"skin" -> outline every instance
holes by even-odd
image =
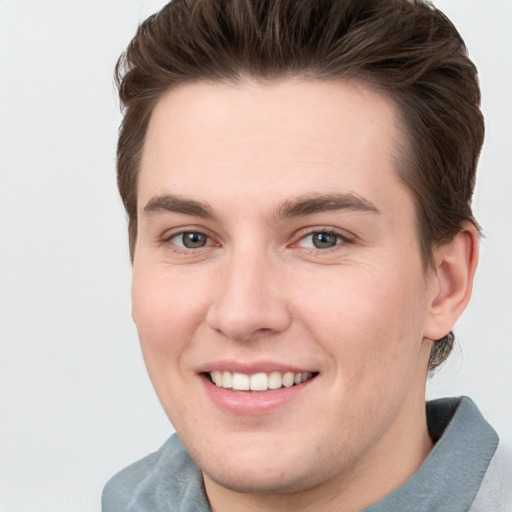
[[[226,84],[201,82],[178,86],[160,98],[149,125],[138,185],[138,230],[133,269],[133,311],[147,368],[161,403],[186,448],[202,470],[212,511],[287,510],[357,511],[376,502],[411,476],[433,447],[426,428],[424,400],[428,359],[432,342],[448,332],[468,301],[476,259],[476,235],[470,226],[436,254],[436,268],[425,273],[417,241],[415,210],[411,194],[396,175],[396,149],[401,136],[393,103],[359,83],[292,79],[279,82]],[[234,414],[218,406],[206,391],[205,368],[219,364],[280,364],[315,372],[316,377],[290,399],[262,414]],[[183,232],[203,234],[204,247],[183,247]],[[327,232],[333,247],[315,247],[311,233]],[[335,194],[344,201],[328,208],[325,199]],[[310,208],[292,208],[308,197]],[[347,198],[356,202],[347,208]]]

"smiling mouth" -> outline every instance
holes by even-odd
[[[286,388],[299,385],[310,380],[318,375],[318,373],[304,372],[297,373],[289,372],[280,372],[276,371],[267,373],[263,372],[252,374],[248,374],[225,371],[213,371],[205,373],[206,378],[218,387],[235,391],[249,391],[262,392]]]

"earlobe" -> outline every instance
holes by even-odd
[[[451,330],[466,307],[471,296],[474,277],[478,261],[478,233],[476,227],[470,223],[465,223],[459,233],[449,242],[441,246],[435,250],[435,267],[432,271],[433,289],[432,297],[426,321],[424,336],[429,339],[434,340],[440,339]]]

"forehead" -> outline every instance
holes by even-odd
[[[287,195],[299,195],[312,192],[324,193],[333,191],[352,192],[371,196],[384,187],[403,187],[395,172],[399,133],[395,108],[391,101],[358,82],[289,79],[279,82],[260,83],[249,81],[234,84],[200,82],[181,85],[167,92],[156,105],[148,129],[139,178],[139,210],[154,194],[169,193],[190,195],[191,190],[202,199],[233,200],[233,192],[242,193],[241,187],[254,198],[274,197],[281,191],[280,201]]]

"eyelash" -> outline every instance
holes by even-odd
[[[197,252],[198,249],[202,249],[210,247],[214,245],[212,238],[207,234],[200,230],[190,229],[172,233],[169,235],[163,237],[162,242],[167,245],[167,244],[172,247],[174,251],[184,253],[188,253]],[[175,239],[179,237],[183,240],[184,235],[188,235],[198,235],[206,238],[206,241],[205,245],[194,248],[189,248],[182,245],[179,245],[171,240]]]
[[[201,249],[207,249],[215,245],[212,237],[200,230],[189,229],[179,231],[163,237],[162,242],[167,245],[171,246],[174,251],[182,253],[195,253]],[[315,235],[326,235],[336,237],[337,241],[332,247],[318,248],[320,247],[302,247],[303,250],[316,253],[325,253],[337,250],[341,246],[354,243],[354,238],[346,235],[346,234],[330,227],[321,227],[312,229],[304,230],[296,240],[289,247],[300,247],[300,242]],[[178,244],[172,241],[178,237],[182,237],[181,241],[183,242],[183,236],[188,234],[191,235],[198,235],[202,237],[206,237],[206,244],[193,248]]]
[[[312,237],[315,235],[327,235],[336,237],[337,241],[332,247],[319,248],[317,247],[303,247],[304,250],[316,253],[329,253],[333,251],[339,250],[341,246],[354,243],[354,238],[349,236],[348,235],[330,227],[322,227],[320,228],[308,229],[302,233],[292,245],[292,247],[297,246],[308,237]]]

